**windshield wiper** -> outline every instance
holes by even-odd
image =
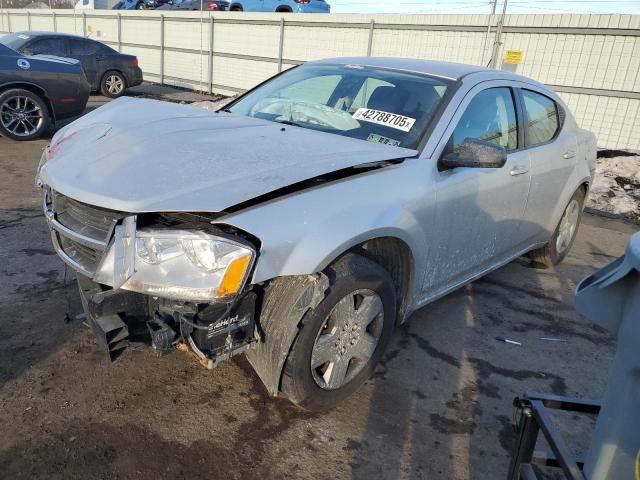
[[[289,125],[293,126],[302,127],[302,125],[289,120],[276,120],[276,123],[284,124],[285,125]]]

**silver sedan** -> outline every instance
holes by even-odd
[[[563,101],[546,86],[525,77],[473,66],[417,60],[364,57],[311,62],[281,74],[239,98],[219,113],[202,112],[189,107],[139,99],[119,99],[60,130],[44,156],[38,179],[45,189],[45,209],[60,258],[78,271],[87,317],[110,353],[122,351],[128,326],[146,312],[153,347],[162,351],[176,344],[194,352],[207,367],[244,351],[268,390],[313,411],[328,408],[349,395],[370,376],[394,329],[420,307],[524,254],[542,268],[560,263],[572,247],[595,167],[596,141],[592,134],[579,128]]]

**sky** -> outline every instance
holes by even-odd
[[[327,0],[331,5],[331,13],[419,13],[428,14],[447,13],[484,14],[491,12],[490,0],[368,0]],[[563,0],[508,0],[507,13],[526,13],[530,14],[553,13],[611,13],[640,14],[640,0]],[[503,0],[498,0],[498,13],[502,10]]]

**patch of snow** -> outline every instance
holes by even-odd
[[[586,206],[589,208],[610,214],[619,215],[639,221],[640,217],[640,156],[621,156],[609,158],[598,158],[596,166],[596,174]]]

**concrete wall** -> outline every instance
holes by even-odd
[[[53,30],[92,36],[124,52],[138,55],[147,80],[202,90],[229,94],[246,90],[284,69],[309,60],[334,56],[365,55],[416,57],[486,65],[490,59],[497,17],[478,15],[303,15],[191,12],[121,12],[98,10],[92,12],[4,10],[0,14],[0,32],[27,30]],[[622,15],[507,15],[497,66],[534,78],[550,85],[565,99],[580,125],[595,132],[601,147],[640,149],[640,16]],[[505,50],[520,50],[524,55],[519,65],[503,65]],[[490,22],[491,32],[486,34]]]

